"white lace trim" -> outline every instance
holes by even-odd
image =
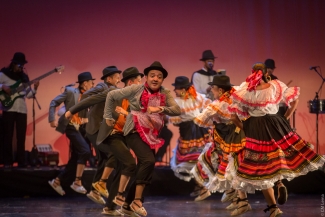
[[[248,193],[255,193],[255,190],[262,190],[266,189],[271,188],[273,187],[275,182],[279,180],[286,179],[290,181],[293,179],[302,175],[306,175],[307,173],[318,169],[318,168],[323,166],[325,162],[325,158],[323,157],[320,158],[319,162],[315,163],[310,162],[310,164],[302,169],[299,173],[289,172],[284,172],[270,179],[260,180],[249,180],[236,175],[237,169],[235,168],[234,159],[231,153],[228,157],[229,162],[227,167],[225,176],[227,180],[231,180],[233,188],[236,189],[242,190]]]

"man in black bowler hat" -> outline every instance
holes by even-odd
[[[207,83],[212,81],[214,75],[220,74],[214,70],[213,71],[214,63],[216,58],[211,50],[204,50],[202,54],[202,58],[199,60],[203,62],[203,68],[193,73],[191,82],[194,86],[197,92],[204,95],[209,98],[212,99],[212,95],[210,92],[211,88],[210,87]],[[221,74],[225,74],[225,70],[219,73]]]
[[[93,87],[94,84],[92,76],[90,72],[83,72],[78,75],[78,79],[77,83],[80,85],[76,88],[67,86],[64,92],[53,99],[50,104],[49,110],[49,114],[48,119],[51,127],[56,128],[56,130],[62,133],[66,134],[70,141],[70,145],[71,155],[69,160],[64,170],[54,179],[48,182],[53,189],[58,193],[63,196],[65,193],[61,186],[61,182],[68,179],[71,174],[75,173],[75,180],[70,186],[73,190],[79,193],[85,194],[87,191],[82,185],[81,179],[82,177],[86,162],[90,156],[90,148],[88,144],[83,137],[79,131],[80,125],[84,124],[84,120],[76,114],[69,120],[65,119],[64,115],[61,116],[58,123],[55,119],[55,112],[56,108],[63,102],[67,111],[73,106],[80,100],[82,94],[86,91]]]

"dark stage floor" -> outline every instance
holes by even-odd
[[[100,205],[94,203],[85,196],[66,197],[56,196],[50,197],[18,198],[0,198],[0,216],[11,217],[69,217],[76,216],[80,217],[107,216],[101,214],[102,209]],[[221,194],[214,194],[202,202],[194,202],[191,197],[181,196],[170,196],[168,197],[154,196],[147,197],[144,205],[148,212],[148,216],[153,217],[212,217],[230,216],[230,212],[224,209],[228,204],[223,204],[220,202]],[[289,194],[289,198],[288,202],[280,207],[283,212],[285,217],[305,217],[324,216],[324,194]],[[243,217],[254,216],[263,216],[268,217],[270,213],[264,213],[265,201],[260,193],[255,195],[249,195],[249,200],[253,210],[242,215]]]

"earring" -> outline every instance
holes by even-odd
[[[184,96],[186,94],[183,92],[181,92],[181,96]]]
[[[272,80],[271,76],[267,76],[267,80],[270,81]]]

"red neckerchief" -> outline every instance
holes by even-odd
[[[152,91],[146,82],[144,85],[144,87],[145,87],[140,99],[142,107],[141,111],[146,113],[147,109],[150,96],[155,96],[155,95],[160,97],[160,106],[165,106],[166,104],[166,98],[165,94],[161,94],[159,89],[156,91]]]

